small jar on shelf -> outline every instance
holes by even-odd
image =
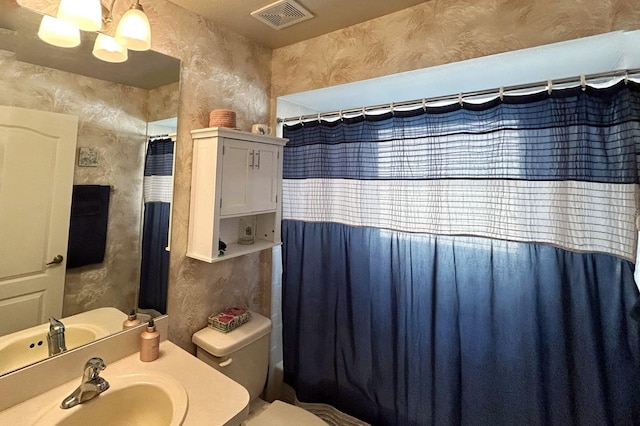
[[[239,223],[238,244],[245,245],[253,244],[255,242],[256,220],[256,216],[247,216],[239,218]]]

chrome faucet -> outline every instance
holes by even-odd
[[[107,367],[101,358],[95,357],[88,360],[85,365],[82,380],[80,386],[71,394],[63,400],[60,407],[64,409],[67,409],[92,399],[108,389],[109,389],[109,383],[101,377],[99,376],[99,372]]]
[[[48,348],[49,356],[56,355],[63,352],[67,351],[65,340],[65,328],[63,323],[55,318],[51,317],[49,321],[50,321],[49,331],[47,335]]]

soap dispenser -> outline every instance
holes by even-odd
[[[125,321],[123,323],[123,330],[129,329],[141,324],[140,318],[139,320],[135,311],[136,310],[132,310]]]
[[[153,319],[150,319],[145,332],[144,330],[141,334],[140,360],[144,362],[148,362],[156,360],[159,356],[160,333],[156,330],[155,325]]]

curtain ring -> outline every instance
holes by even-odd
[[[499,97],[502,102],[504,99],[504,87],[500,87],[499,92]]]
[[[341,122],[344,121],[343,112],[343,110],[340,110],[339,113],[339,118]]]
[[[317,118],[319,125],[321,122],[321,113],[318,113]]]
[[[424,112],[426,112],[427,109],[426,104],[426,98],[423,98],[422,101],[422,107]]]
[[[394,103],[392,101],[390,104],[391,114],[392,112],[392,117],[395,117]]]
[[[625,71],[624,78],[624,84],[627,85],[628,83],[628,71]]]
[[[462,95],[463,97],[462,93],[459,93],[458,98],[458,102],[461,107],[463,107],[463,100]]]
[[[553,90],[553,82],[552,80],[548,80],[547,83],[547,89],[548,95],[552,95],[551,94]]]
[[[299,117],[300,124],[303,126],[304,126],[303,118],[302,115]]]
[[[585,75],[581,75],[580,78],[580,82],[582,90],[585,91],[586,89],[586,77]]]

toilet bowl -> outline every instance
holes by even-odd
[[[327,424],[318,417],[299,407],[277,400],[270,404],[258,399],[265,386],[268,371],[269,341],[271,326],[271,320],[253,312],[251,318],[247,323],[232,331],[225,333],[208,327],[197,332],[192,336],[192,341],[196,346],[196,356],[203,361],[232,379],[246,388],[250,395],[250,405],[251,409],[248,420],[242,424],[249,426],[287,426],[291,425],[326,426]]]

